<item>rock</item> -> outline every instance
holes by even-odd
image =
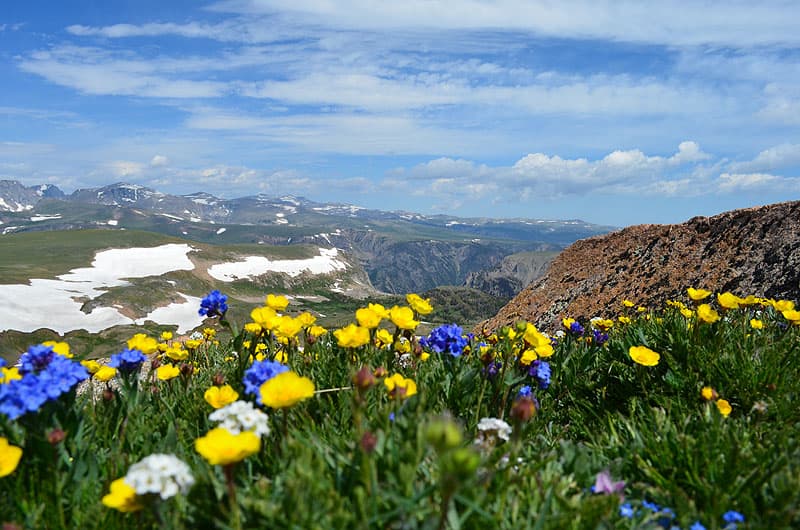
[[[685,288],[691,287],[708,289],[718,293],[728,291],[743,297],[750,294],[778,299],[800,300],[800,201],[796,201],[727,212],[711,217],[696,217],[682,224],[670,225],[637,225],[607,234],[577,241],[556,257],[545,274],[522,291],[494,317],[475,329],[492,329],[521,320],[532,322],[543,329],[555,329],[563,317],[569,316],[583,321],[596,316],[613,316],[619,314],[624,298],[649,308],[661,308],[667,299],[686,300]]]

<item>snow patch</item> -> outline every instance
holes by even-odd
[[[262,256],[250,256],[239,262],[216,264],[208,269],[208,274],[219,281],[230,282],[240,279],[250,278],[272,272],[285,273],[292,277],[295,277],[306,271],[312,274],[326,274],[338,270],[345,270],[348,266],[345,262],[337,259],[339,249],[333,248],[329,249],[319,248],[320,255],[308,259],[290,260],[271,260]]]
[[[53,215],[35,215],[30,217],[30,220],[33,222],[45,221],[46,220],[61,219],[61,214],[55,214]]]
[[[224,228],[219,228],[216,232],[217,235],[219,235],[225,232],[227,229],[223,227]]]
[[[107,224],[110,226],[116,226],[118,225],[118,221],[114,219],[111,219],[107,221]]]
[[[144,317],[134,321],[137,325],[141,325],[149,320],[157,323],[161,325],[178,325],[177,334],[184,334],[201,325],[203,321],[203,317],[199,316],[198,309],[200,306],[201,298],[194,297],[181,293],[176,293],[186,300],[182,303],[174,303],[156,309]]]

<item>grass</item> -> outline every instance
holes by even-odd
[[[0,480],[0,520],[30,528],[499,528],[570,529],[727,528],[734,512],[745,517],[739,528],[800,528],[800,411],[795,404],[800,388],[800,327],[768,301],[726,311],[717,323],[703,323],[690,308],[671,305],[640,313],[616,313],[612,324],[582,322],[585,332],[566,332],[550,351],[527,323],[472,339],[458,356],[435,352],[433,335],[424,348],[413,335],[397,330],[395,338],[410,337],[408,354],[402,343],[342,348],[331,332],[311,341],[303,331],[283,344],[270,335],[224,334],[228,324],[217,321],[218,335],[194,349],[181,376],[163,382],[151,371],[140,379],[118,375],[114,387],[92,380],[96,393],[69,392],[12,421],[0,414],[1,434],[24,452],[17,467]],[[284,408],[259,407],[269,415],[269,431],[253,454],[226,465],[212,465],[195,450],[195,441],[217,425],[207,417],[213,409],[202,396],[214,384],[228,383],[248,402],[242,378],[257,350],[266,359],[276,358],[313,382],[316,392]],[[142,508],[125,514],[102,504],[112,481],[125,476],[131,466],[152,453],[171,453],[189,465],[195,482],[187,492],[166,498],[140,493],[134,498]],[[652,367],[635,363],[629,354],[631,346],[644,346],[661,355]],[[267,385],[260,388],[265,398],[288,398],[300,388],[290,385],[278,395]],[[389,391],[386,379],[396,373],[406,394]],[[503,418],[511,434],[480,427]],[[525,384],[533,387],[531,399],[520,397]],[[718,399],[725,399],[733,409],[727,416]],[[701,395],[704,387],[718,395],[708,400]],[[545,361],[552,371],[548,378],[540,369]],[[763,330],[751,326],[754,317],[763,322]],[[8,470],[0,448],[0,472]],[[530,361],[533,347],[544,357]],[[382,326],[394,333],[395,325],[386,320]]]

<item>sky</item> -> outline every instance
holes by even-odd
[[[800,3],[795,1],[575,0],[108,0],[4,2],[0,17],[0,177],[32,185],[50,182],[66,192],[118,182],[141,184],[166,193],[186,194],[202,190],[227,199],[256,194],[301,196],[321,202],[342,202],[372,208],[472,217],[574,219],[615,226],[649,223],[675,223],[732,209],[800,199]]]

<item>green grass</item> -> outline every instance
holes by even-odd
[[[291,369],[314,382],[317,394],[281,411],[265,407],[271,431],[256,453],[229,467],[210,465],[195,449],[194,442],[216,425],[207,416],[213,410],[202,397],[214,380],[224,379],[246,400],[242,378],[259,338],[220,334],[221,344],[203,344],[190,358],[197,370],[169,381],[157,381],[151,372],[138,386],[123,378],[120,388],[96,395],[66,395],[12,421],[0,416],[0,430],[11,444],[24,448],[18,468],[0,480],[1,520],[32,528],[413,528],[656,529],[668,513],[651,511],[645,501],[673,510],[669,525],[687,528],[699,520],[707,529],[725,528],[724,514],[734,509],[747,519],[739,528],[787,529],[800,527],[800,410],[795,403],[800,392],[800,329],[771,307],[756,305],[727,312],[721,321],[709,325],[684,316],[674,307],[634,314],[631,323],[616,322],[606,342],[594,340],[588,321],[585,335],[566,334],[546,359],[552,370],[549,387],[541,389],[522,362],[525,324],[474,340],[460,357],[413,348],[406,361],[391,347],[340,348],[330,332],[312,343],[299,334],[299,343],[262,339],[267,357],[284,355]],[[172,453],[190,466],[196,482],[187,494],[168,499],[141,497],[142,510],[121,514],[100,502],[112,481],[125,475],[130,466],[152,453]],[[394,399],[380,378],[363,377],[380,367],[414,381],[418,393],[406,399]],[[590,492],[598,474],[607,470],[614,481],[624,481],[623,493],[634,517],[620,515],[621,496]],[[481,418],[504,418],[513,430],[507,442],[478,431]],[[531,385],[541,408],[529,421],[519,415],[526,403],[517,397],[522,385]],[[645,346],[661,354],[656,366],[637,365],[628,354],[630,346]],[[729,417],[723,416],[715,403],[700,396],[707,385],[733,406]],[[346,310],[350,301],[333,297],[317,303]],[[490,360],[503,361],[495,376],[486,376]],[[758,315],[765,329],[752,329],[748,321]],[[355,389],[353,377],[360,367],[367,367]],[[66,431],[64,440],[53,440],[54,428]]]

